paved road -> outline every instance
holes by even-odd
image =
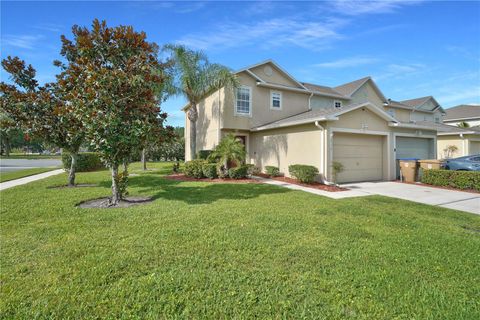
[[[62,165],[61,160],[57,159],[0,159],[0,172],[11,172],[25,169],[34,168],[40,168],[57,167]]]

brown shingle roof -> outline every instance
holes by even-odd
[[[436,123],[427,121],[416,121],[416,125],[417,124],[425,126],[430,126],[434,128],[440,133],[448,134],[449,133],[453,134],[468,133],[474,132],[475,135],[477,131],[479,135],[480,133],[480,129],[472,128],[461,128],[453,125],[449,125],[440,123]]]
[[[444,118],[444,121],[460,119],[479,118],[480,118],[480,105],[460,105],[445,110],[446,114]]]
[[[372,78],[368,77],[366,77],[359,79],[333,88],[333,89],[341,94],[346,96],[348,97],[352,94],[362,85],[366,82]]]
[[[330,95],[343,96],[340,92],[337,91],[330,87],[324,86],[308,83],[302,82],[302,83],[308,90]]]
[[[406,100],[401,101],[399,102],[410,107],[415,108],[423,104],[428,100],[432,98],[431,96],[428,96],[426,97],[417,98]]]

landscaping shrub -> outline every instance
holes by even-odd
[[[201,150],[199,151],[198,151],[197,155],[197,159],[200,159],[207,160],[207,159],[212,152],[212,150]]]
[[[438,169],[432,169],[428,170],[423,170],[422,183],[429,184],[437,186],[441,186],[450,187],[461,189],[472,189],[480,191],[480,172],[474,171],[458,171]]]
[[[186,176],[191,177],[198,179],[200,179],[204,177],[203,172],[203,166],[206,162],[202,159],[194,159],[196,160],[192,160],[185,163],[184,172]]]
[[[213,163],[204,163],[202,169],[203,175],[207,178],[213,179],[218,177],[217,172],[217,164]]]
[[[280,175],[280,172],[278,167],[272,166],[265,166],[265,168],[266,174],[272,177],[275,177]]]
[[[260,173],[260,168],[257,167],[253,164],[246,164],[247,168],[247,175],[250,176],[255,175],[259,173]]]
[[[100,158],[99,154],[94,152],[85,152],[78,154],[77,161],[76,172],[82,172],[93,171],[98,170],[106,168],[105,167]],[[71,157],[69,153],[65,152],[62,155],[62,160],[63,166],[65,170],[69,170],[71,166]]]
[[[242,165],[237,167],[231,168],[228,171],[228,173],[229,177],[233,179],[239,179],[246,178],[247,174],[248,168],[246,165]]]
[[[301,182],[306,183],[313,183],[315,180],[316,175],[320,172],[318,170],[316,167],[308,165],[294,164],[296,165],[291,165],[288,167],[290,175],[292,176]]]

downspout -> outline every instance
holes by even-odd
[[[460,133],[459,135],[462,140],[463,152],[463,156],[468,155],[467,149],[466,146],[466,139],[464,137],[463,133]]]
[[[327,159],[327,138],[326,140],[327,133],[326,129],[322,126],[318,120],[313,124],[322,131],[322,137],[323,155],[322,159],[323,169],[322,167],[323,175],[323,183],[328,184],[328,185],[333,183],[327,181],[327,164],[328,160]]]
[[[312,110],[311,105],[311,99],[313,96],[313,92],[312,92],[309,97],[308,102],[308,106],[309,110]],[[317,122],[319,121],[314,122],[316,123],[315,125],[317,126]]]

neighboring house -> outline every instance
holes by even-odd
[[[298,81],[270,59],[235,72],[242,84],[234,93],[221,89],[202,100],[198,105],[199,115],[197,122],[197,151],[213,149],[227,132],[232,132],[244,141],[247,153],[247,161],[263,169],[268,165],[278,166],[288,177],[288,166],[292,164],[304,164],[316,166],[320,171],[319,180],[332,181],[332,165],[334,161],[342,163],[345,170],[338,175],[338,182],[389,180],[397,178],[397,158],[413,157],[418,158],[437,158],[437,130],[430,124],[436,121],[440,123],[443,110],[432,97],[401,101],[387,100],[370,76],[335,87],[328,87]],[[185,144],[189,145],[189,122],[186,116]],[[190,149],[186,146],[186,160],[191,160]],[[413,121],[431,121],[424,125]],[[188,105],[182,109],[187,112]]]
[[[443,119],[443,123],[451,125],[455,125],[457,126],[462,123],[466,123],[470,127],[480,126],[480,105],[459,105],[445,110],[446,113]]]
[[[437,130],[437,142],[438,158],[442,159],[448,157],[453,158],[470,155],[480,154],[480,127],[462,128],[456,126],[444,124],[432,124]],[[447,151],[449,146],[456,146],[456,151],[452,152]]]

